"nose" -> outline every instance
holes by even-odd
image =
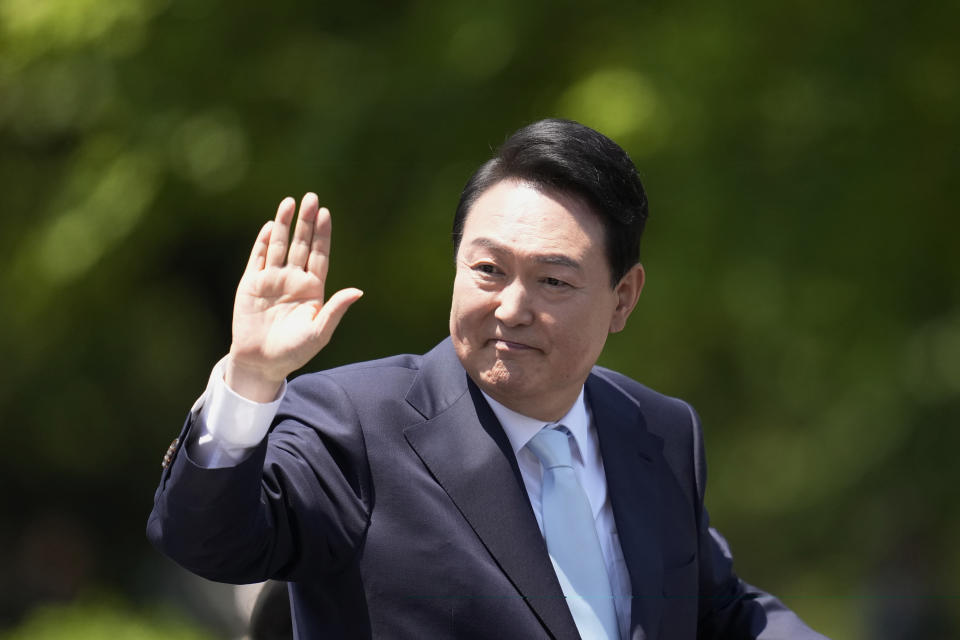
[[[496,309],[494,313],[497,320],[507,326],[520,326],[530,324],[534,316],[530,298],[530,293],[521,281],[515,278],[499,292]]]

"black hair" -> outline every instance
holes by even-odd
[[[608,137],[588,127],[573,121],[560,119],[545,119],[530,124],[511,135],[492,158],[483,164],[470,178],[463,189],[455,215],[453,227],[454,255],[458,251],[466,218],[472,206],[485,191],[505,179],[516,179],[530,184],[546,192],[553,192],[580,198],[597,214],[604,228],[607,260],[611,271],[612,287],[640,260],[640,241],[648,213],[647,198],[635,166],[625,151]]]

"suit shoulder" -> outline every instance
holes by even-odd
[[[682,399],[660,393],[620,373],[601,367],[595,367],[593,372],[596,376],[616,389],[636,405],[647,430],[663,441],[663,453],[680,484],[692,499],[695,494],[702,496],[705,482],[705,464],[702,429],[698,415],[691,405]]]
[[[691,451],[700,452],[702,447],[702,431],[699,416],[690,404],[682,399],[666,395],[650,388],[618,372],[601,367],[594,367],[593,374],[620,392],[637,407],[648,431],[664,440],[667,449],[685,457]]]
[[[423,356],[411,354],[400,354],[372,360],[353,363],[315,372],[302,374],[291,381],[290,386],[296,388],[323,386],[331,384],[345,388],[350,388],[359,385],[363,387],[376,386],[389,386],[393,383],[411,380],[419,371]]]
[[[692,419],[695,424],[700,424],[696,414],[691,405],[684,400],[661,393],[625,375],[607,368],[596,366],[592,373],[618,389],[639,406],[643,413],[649,417],[659,418],[653,422],[674,422],[679,421],[689,424]]]

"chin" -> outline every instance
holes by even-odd
[[[511,380],[512,376],[507,372],[495,369],[488,369],[480,372],[478,378],[483,384],[483,386],[497,391],[507,389],[511,386]]]
[[[512,371],[498,367],[481,372],[480,377],[483,383],[483,390],[496,398],[522,398],[529,391],[530,381],[527,377],[523,376],[522,372]]]

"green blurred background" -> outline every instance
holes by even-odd
[[[955,460],[960,450],[960,224],[957,220],[960,92],[960,4],[953,2],[591,2],[240,3],[223,0],[0,0],[0,250],[6,257],[0,276],[0,428],[0,638],[218,638],[237,634],[222,588],[190,577],[150,548],[143,535],[162,456],[215,362],[228,348],[232,295],[256,231],[284,196],[315,190],[335,215],[332,287],[357,285],[366,292],[311,369],[401,352],[423,352],[445,335],[452,270],[449,225],[460,189],[471,172],[510,132],[535,119],[555,115],[580,120],[618,140],[634,158],[650,195],[651,214],[643,250],[649,283],[627,331],[611,339],[602,362],[695,405],[704,419],[711,467],[708,501],[714,523],[731,541],[742,577],[778,594],[813,626],[835,638],[960,638],[960,523]]]

